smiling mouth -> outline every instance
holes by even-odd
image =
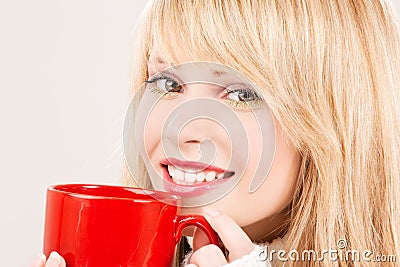
[[[178,185],[189,186],[197,186],[204,185],[211,182],[218,180],[222,180],[230,177],[234,175],[233,171],[224,170],[220,168],[210,165],[205,164],[200,162],[186,161],[181,161],[174,158],[166,159],[161,161],[161,165],[164,169],[166,174],[168,174],[170,179],[173,182]]]

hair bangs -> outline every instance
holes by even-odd
[[[265,54],[265,50],[261,51],[260,42],[256,27],[253,23],[254,19],[250,12],[243,13],[250,8],[244,8],[243,5],[249,5],[251,9],[257,8],[256,4],[246,1],[242,3],[238,1],[195,1],[163,0],[155,2],[152,8],[150,22],[151,47],[157,47],[159,53],[167,63],[176,64],[187,62],[200,61],[217,62],[233,68],[252,79],[256,70],[264,69],[260,65],[260,58]]]

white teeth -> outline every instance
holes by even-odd
[[[203,182],[205,179],[205,174],[203,172],[199,172],[201,173],[198,173],[196,177],[196,181],[201,182]]]
[[[196,181],[196,174],[191,172],[186,172],[185,175],[185,181],[189,182],[193,182]]]
[[[167,168],[169,174],[172,178],[177,184],[186,185],[195,184],[193,183],[206,181],[209,182],[213,181],[216,179],[223,179],[224,177],[224,173],[218,173],[218,175],[215,171],[203,172],[198,172],[198,173],[191,171],[186,172],[177,168],[172,165],[168,165]]]
[[[184,177],[185,177],[185,173],[182,171],[178,169],[175,169],[175,171],[174,176],[170,175],[176,180],[181,181],[185,180]]]
[[[212,171],[210,172],[208,172],[206,176],[206,181],[207,181],[209,182],[214,180],[216,175],[216,172]]]
[[[173,165],[168,165],[168,171],[170,175],[171,176],[175,176],[175,167],[171,166]]]

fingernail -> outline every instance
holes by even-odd
[[[215,209],[211,208],[204,208],[204,212],[208,215],[212,217],[216,217],[220,215],[221,213],[221,212]]]
[[[50,255],[48,261],[56,262],[60,264],[61,264],[62,260],[60,255],[57,252],[53,251]]]
[[[44,265],[46,261],[46,256],[43,254],[42,254],[36,258],[33,265],[33,266],[37,267],[35,266],[44,266]]]

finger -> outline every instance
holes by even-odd
[[[32,267],[44,267],[46,262],[46,256],[43,254],[42,254],[36,259],[35,260],[32,265]]]
[[[64,258],[60,256],[61,258],[61,267],[66,267],[66,263]]]
[[[200,228],[196,228],[194,231],[193,238],[193,251],[195,251],[202,247],[210,244],[209,238],[208,237]]]
[[[200,248],[191,255],[189,262],[191,264],[195,264],[195,266],[202,267],[214,267],[221,266],[227,264],[227,261],[221,250],[220,250],[218,246],[211,244],[207,245]]]
[[[45,265],[45,267],[65,267],[65,265],[66,265],[64,260],[57,252],[53,251],[50,255]]]
[[[229,252],[229,261],[233,261],[242,257],[252,252],[254,248],[253,243],[243,230],[239,227],[233,219],[217,210],[209,208],[204,208],[204,216],[210,224],[215,231],[217,232],[223,243]]]

